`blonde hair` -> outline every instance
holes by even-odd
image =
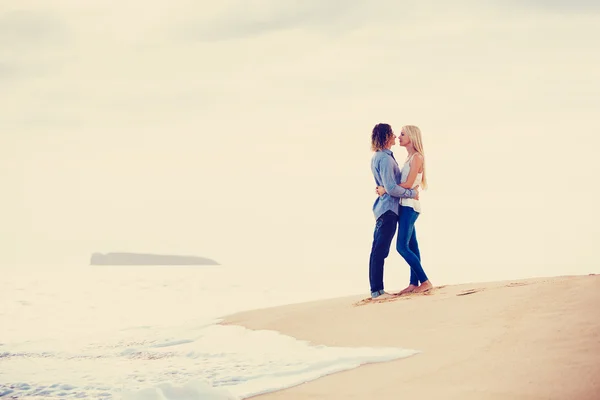
[[[426,177],[426,166],[425,157],[421,132],[417,126],[411,125],[402,126],[402,130],[408,137],[415,150],[423,157],[423,171],[421,187],[423,189],[427,189],[428,185]]]

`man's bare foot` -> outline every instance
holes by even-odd
[[[375,298],[371,299],[374,301],[385,300],[390,299],[395,297],[389,293],[385,292],[387,293],[384,293]]]
[[[402,290],[398,293],[395,295],[401,296],[401,295],[413,292],[414,290],[418,288],[418,286],[410,284],[406,288]]]
[[[432,289],[433,287],[433,286],[429,280],[428,280],[424,282],[412,292],[417,293],[423,293],[428,291]]]

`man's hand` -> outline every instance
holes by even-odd
[[[386,192],[387,193],[384,187],[382,186],[377,186],[376,188],[376,192],[379,196],[383,196]]]
[[[419,191],[420,186],[418,185],[412,189],[416,191],[416,193],[415,200],[419,200],[420,189]]]

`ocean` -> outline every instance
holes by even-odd
[[[237,326],[226,326],[217,324],[226,315],[245,310],[365,293],[366,269],[360,279],[342,266],[330,269],[287,270],[279,267],[252,268],[240,266],[165,267],[155,266],[81,266],[61,266],[11,267],[2,269],[3,286],[0,292],[0,397],[31,399],[108,399],[149,400],[200,399],[204,400],[241,399],[286,388],[336,372],[355,368],[366,363],[387,361],[415,355],[419,350],[396,348],[347,348],[318,346],[272,331],[253,331]]]

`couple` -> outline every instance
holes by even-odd
[[[384,291],[383,280],[384,262],[389,253],[391,243],[398,226],[396,248],[411,268],[409,285],[398,294],[426,292],[433,287],[422,268],[415,228],[415,223],[421,211],[418,188],[427,189],[424,154],[420,130],[418,127],[409,125],[402,127],[399,137],[399,144],[407,149],[408,156],[400,169],[391,149],[397,138],[389,124],[380,123],[375,126],[372,132],[371,145],[374,154],[371,161],[371,169],[377,185],[376,190],[379,196],[373,206],[376,222],[369,266],[369,274],[372,299],[386,299],[394,296]]]

